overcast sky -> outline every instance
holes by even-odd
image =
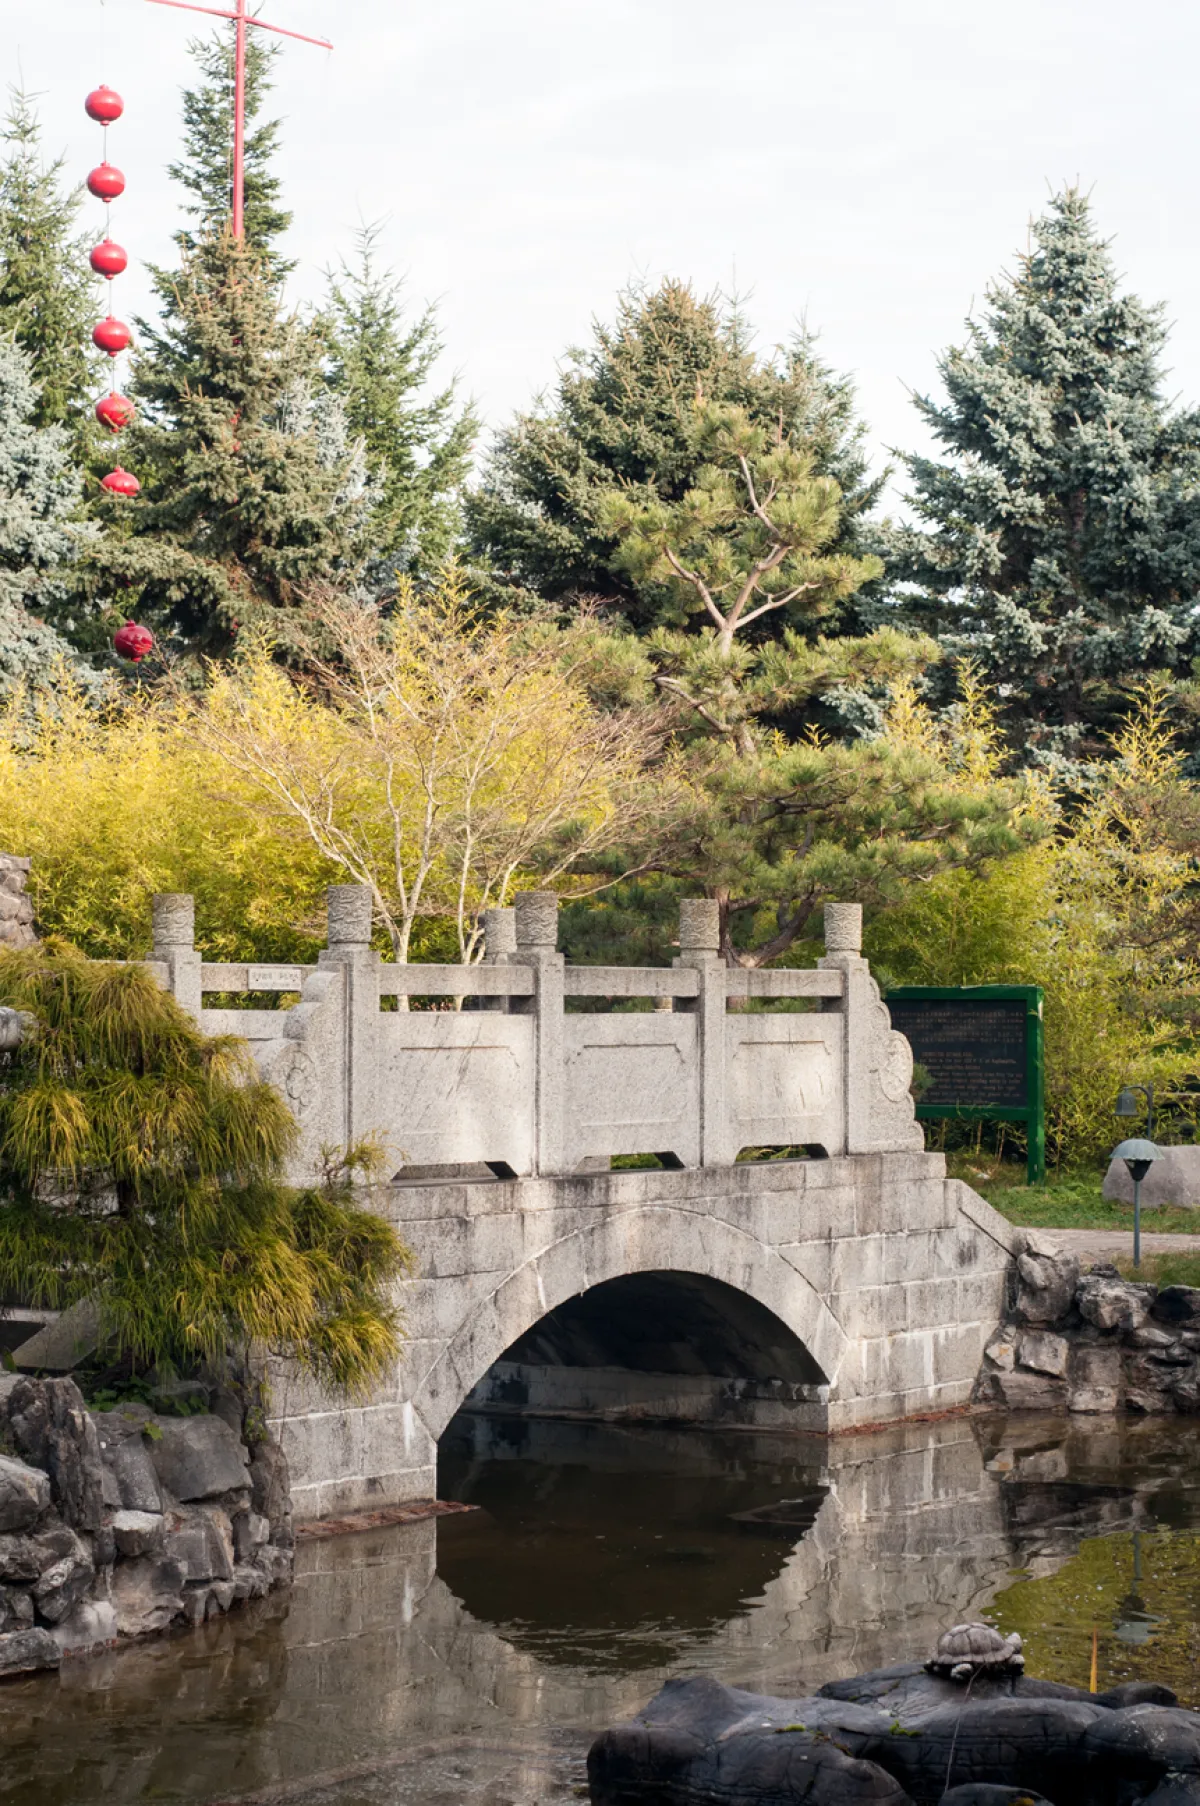
[[[448,360],[493,427],[553,379],[563,347],[582,340],[628,278],[687,277],[701,290],[738,287],[765,348],[785,338],[805,315],[834,366],[854,373],[875,450],[922,443],[906,390],[933,385],[936,352],[960,336],[963,316],[1025,240],[1028,219],[1063,180],[1082,181],[1131,287],[1169,308],[1171,391],[1200,400],[1200,256],[1196,90],[1200,61],[1200,11],[1177,0],[1007,0],[1001,7],[960,0],[760,0],[752,7],[725,0],[438,0],[418,6],[367,0],[267,0],[262,16],[335,41],[333,53],[291,43],[279,63],[274,109],[285,119],[280,171],[294,216],[295,299],[317,299],[324,267],[349,248],[356,223],[386,219],[384,250],[415,300],[438,300]],[[179,147],[178,91],[189,77],[188,38],[208,23],[142,0],[0,0],[9,77],[39,94],[47,147],[82,177],[99,156],[101,131],[82,112],[85,92],[105,80],[127,100],[108,149],[129,180],[112,228],[135,262],[116,290],[124,317],[148,303],[137,259],[168,260],[179,207],[164,167]],[[84,223],[103,221],[100,203],[86,200]]]

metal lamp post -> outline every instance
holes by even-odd
[[[1112,1158],[1124,1160],[1133,1182],[1134,1224],[1134,1245],[1133,1264],[1135,1269],[1140,1268],[1140,1185],[1154,1161],[1160,1156],[1160,1151],[1152,1141],[1142,1138],[1125,1140],[1115,1149]]]
[[[1124,1084],[1119,1092],[1115,1107],[1114,1114],[1120,1119],[1135,1119],[1142,1114],[1142,1109],[1137,1100],[1137,1093],[1145,1100],[1146,1130],[1147,1136],[1152,1139],[1154,1132],[1154,1089],[1152,1083],[1144,1086]]]

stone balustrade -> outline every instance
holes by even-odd
[[[370,948],[371,899],[361,886],[333,886],[328,893],[328,944],[315,965],[204,962],[195,945],[191,897],[155,897],[153,968],[209,1033],[236,1032],[248,1039],[262,1072],[283,1090],[301,1127],[297,1177],[317,1169],[321,1146],[373,1135],[381,1140],[398,1175],[564,1176],[617,1156],[655,1154],[666,1167],[729,1166],[746,1147],[805,1147],[829,1155],[914,1150],[923,1146],[910,1095],[911,1055],[906,1040],[893,1030],[861,950],[861,909],[853,904],[827,905],[827,954],[811,970],[730,968],[719,954],[717,903],[697,898],[681,904],[678,955],[670,967],[568,966],[557,947],[557,898],[550,892],[520,893],[511,908],[486,911],[484,959],[470,965],[388,963]],[[208,1008],[218,993],[298,995],[291,1008]],[[593,999],[627,1007],[588,1008]]]

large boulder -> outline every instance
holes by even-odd
[[[251,1482],[247,1450],[235,1433],[223,1419],[208,1414],[182,1418],[156,1417],[149,1445],[150,1459],[161,1486],[182,1504],[250,1488]]]
[[[234,1576],[234,1547],[230,1517],[217,1505],[196,1505],[171,1512],[166,1519],[165,1554],[183,1568],[189,1583],[204,1581],[232,1581]]]
[[[50,1509],[51,1499],[50,1483],[46,1474],[23,1462],[0,1455],[0,1533],[21,1532],[29,1529]]]
[[[1179,1708],[1167,1689],[1126,1688],[1099,1695],[1013,1673],[977,1671],[968,1686],[908,1664],[823,1687],[814,1695],[785,1701],[730,1689],[707,1677],[670,1682],[634,1721],[605,1732],[593,1745],[587,1762],[593,1806],[850,1806],[947,1802],[949,1806],[1015,1806],[1014,1795],[1078,1806],[1119,1806],[1200,1778],[1200,1716]],[[1194,1795],[1163,1792],[1160,1806],[1194,1806]]]
[[[1174,1205],[1181,1208],[1200,1207],[1200,1145],[1159,1147],[1159,1158],[1153,1162],[1140,1186],[1140,1198],[1143,1208]],[[1102,1184],[1102,1194],[1105,1199],[1133,1204],[1133,1181],[1124,1160],[1112,1159]]]
[[[65,1520],[79,1530],[98,1530],[103,1518],[103,1484],[100,1447],[97,1432],[77,1385],[70,1379],[37,1380],[21,1378],[7,1395],[6,1403],[9,1431],[19,1455],[49,1476],[52,1500]]]

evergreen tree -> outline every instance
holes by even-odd
[[[91,962],[60,941],[0,955],[0,999],[24,1012],[30,1024],[19,1048],[0,1059],[0,1294],[59,1310],[89,1298],[98,1305],[103,1352],[137,1370],[222,1365],[232,1356],[288,1355],[322,1382],[350,1392],[365,1391],[395,1360],[401,1342],[392,1284],[412,1265],[408,1251],[384,1219],[357,1207],[349,1178],[371,1158],[367,1148],[354,1149],[321,1186],[295,1190],[283,1184],[284,1161],[296,1133],[282,1095],[258,1077],[244,1041],[206,1035],[142,965]]]
[[[80,539],[89,531],[78,522],[81,480],[70,458],[70,433],[64,426],[36,426],[38,391],[32,375],[33,358],[13,341],[0,340],[0,699],[20,684],[33,691],[52,685],[66,664],[77,681],[90,685],[101,681],[75,655],[68,643],[40,616],[55,601],[54,587],[78,554]]]
[[[708,403],[744,408],[753,422],[777,429],[788,444],[811,455],[815,472],[835,478],[843,496],[838,550],[854,552],[861,518],[877,497],[883,479],[868,476],[863,427],[854,417],[852,386],[818,359],[811,337],[803,333],[773,359],[756,356],[743,314],[717,297],[698,299],[687,285],[669,280],[653,293],[633,288],[620,295],[615,326],[596,323],[592,347],[569,352],[554,401],[518,417],[498,438],[480,486],[466,501],[468,536],[474,553],[490,567],[500,588],[525,589],[557,602],[595,596],[645,630],[674,608],[669,589],[658,583],[635,584],[618,556],[618,543],[604,513],[610,493],[618,487],[640,504],[677,503],[693,485],[704,462],[702,408]]]
[[[88,266],[88,243],[74,233],[80,193],[63,191],[63,158],[47,165],[40,153],[40,128],[29,95],[13,87],[6,125],[0,138],[10,149],[0,171],[0,335],[10,335],[32,357],[32,375],[36,388],[33,421],[36,426],[71,424],[78,432],[89,415],[103,356],[92,348],[90,335],[97,313],[96,284]]]
[[[161,329],[144,328],[144,342],[134,358],[131,391],[141,413],[126,435],[130,465],[138,472],[143,494],[133,503],[111,504],[112,528],[90,561],[92,592],[112,594],[114,580],[151,628],[178,651],[226,654],[239,630],[263,627],[286,656],[302,647],[305,587],[354,568],[372,504],[357,444],[349,442],[337,399],[322,396],[320,332],[283,313],[268,258],[224,231],[187,254]]]
[[[1003,698],[1011,738],[1034,754],[1076,756],[1098,750],[1133,677],[1152,669],[1187,665],[1199,645],[1194,617],[1200,577],[1200,412],[1169,413],[1161,388],[1162,310],[1120,293],[1109,247],[1096,233],[1086,196],[1067,188],[1033,227],[1033,246],[1014,275],[989,290],[983,320],[969,322],[967,344],[946,353],[939,365],[947,399],[916,398],[916,407],[947,455],[906,457],[916,523],[891,528],[879,537],[904,615],[937,634],[948,650],[969,653]]]
[[[168,173],[183,186],[191,198],[186,209],[197,225],[176,234],[176,241],[185,253],[194,253],[202,239],[220,234],[231,212],[235,51],[234,27],[205,40],[194,40],[188,47],[199,68],[200,84],[183,92],[185,156],[168,166]],[[280,205],[281,183],[270,167],[279,144],[279,120],[256,123],[272,87],[271,70],[278,48],[248,31],[245,56],[244,242],[263,256],[276,283],[295,267],[277,254],[273,245],[291,224],[292,214]]]
[[[408,322],[400,298],[401,284],[376,266],[377,227],[366,227],[358,235],[357,260],[330,277],[330,389],[343,400],[347,427],[361,439],[378,494],[371,527],[373,549],[384,568],[379,574],[386,582],[390,572],[427,570],[445,561],[460,530],[459,496],[479,422],[471,406],[458,410],[454,383],[429,396],[423,392],[443,346],[432,307]]]
[[[647,829],[605,864],[611,873],[659,874],[649,922],[660,926],[665,900],[706,894],[720,904],[721,947],[729,963],[756,966],[787,955],[810,931],[815,911],[831,896],[886,902],[938,871],[976,865],[1021,843],[1013,818],[1022,800],[1020,786],[968,768],[972,736],[959,721],[941,734],[912,708],[913,682],[936,649],[885,627],[863,638],[822,638],[817,630],[860,585],[878,575],[877,561],[840,552],[842,497],[835,479],[815,472],[815,458],[742,410],[706,405],[698,411],[700,465],[694,485],[675,504],[610,494],[603,522],[618,540],[620,562],[639,589],[654,585],[686,628],[662,625],[640,640],[626,633],[597,646],[597,666],[608,652],[636,699],[637,659],[659,729],[662,806]],[[776,720],[853,675],[893,685],[896,697],[880,732],[847,744],[808,733],[788,741]],[[608,951],[629,932],[628,888],[619,883],[586,932],[585,952]],[[900,733],[902,717],[917,727]]]

